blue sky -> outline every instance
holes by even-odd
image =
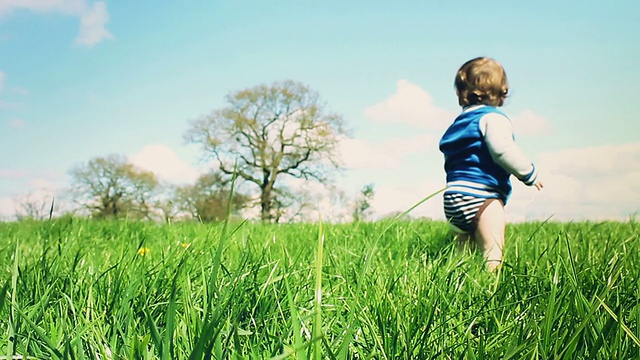
[[[560,220],[626,218],[640,209],[640,127],[637,114],[636,87],[640,80],[637,64],[640,53],[640,2],[630,1],[534,2],[497,2],[491,6],[473,1],[430,2],[334,1],[214,1],[172,2],[63,0],[0,0],[0,216],[10,217],[25,199],[46,199],[62,193],[68,184],[68,169],[100,155],[123,154],[139,166],[155,171],[165,182],[189,182],[205,167],[195,146],[185,144],[182,137],[190,121],[225,105],[224,96],[232,91],[288,79],[304,82],[319,93],[329,109],[343,115],[353,135],[342,144],[346,170],[336,180],[348,198],[369,182],[376,185],[375,211],[380,215],[405,209],[444,184],[442,157],[437,148],[438,138],[459,111],[452,83],[456,69],[468,59],[482,55],[496,58],[505,66],[513,93],[503,110],[512,118],[518,142],[543,172],[546,189],[539,193],[518,184],[507,210],[511,221],[554,217]],[[417,209],[415,215],[442,217],[438,199]],[[319,207],[325,210],[332,205],[318,199]]]

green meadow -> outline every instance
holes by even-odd
[[[191,223],[158,224],[149,222],[97,221],[65,217],[47,221],[0,223],[0,359],[497,359],[640,359],[640,225],[635,222],[568,223],[538,222],[508,225],[505,264],[499,273],[487,273],[478,254],[458,249],[448,238],[446,223],[433,221],[386,221],[343,224],[297,224],[275,225],[248,222],[210,225]]]

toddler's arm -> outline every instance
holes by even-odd
[[[489,151],[492,157],[495,162],[528,186],[535,186],[539,189],[543,186],[538,180],[538,173],[536,168],[514,141],[512,125],[509,119],[502,115],[495,113],[489,113],[480,120],[480,130],[483,135]]]

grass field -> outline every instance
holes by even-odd
[[[487,273],[478,255],[460,251],[448,241],[446,223],[421,221],[342,224],[263,225],[254,223],[209,225],[180,223],[163,225],[139,222],[99,222],[65,217],[43,222],[0,223],[0,355],[0,359],[20,358],[47,359],[426,359],[494,358],[515,359],[639,359],[640,355],[640,224],[636,223],[527,223],[508,226],[506,261],[501,273]]]

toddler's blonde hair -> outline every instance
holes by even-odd
[[[483,57],[479,57],[468,61],[461,66],[456,75],[455,81],[455,85],[458,95],[459,105],[464,107],[466,106],[482,104],[494,106],[502,106],[507,95],[508,91],[508,83],[506,74],[501,64],[491,58]]]

